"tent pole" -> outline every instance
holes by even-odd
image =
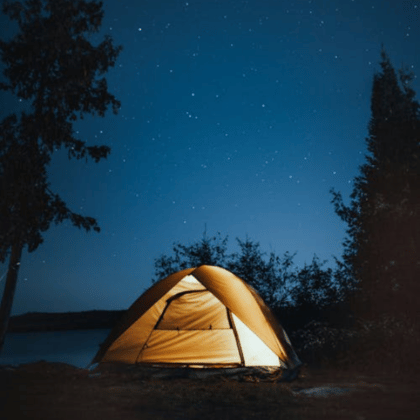
[[[235,325],[232,317],[231,312],[228,308],[226,308],[228,316],[229,324],[232,329],[234,333],[238,348],[241,360],[241,365],[245,367],[245,363],[242,347],[240,343],[239,336],[236,329],[236,325]]]
[[[170,302],[169,303],[169,299],[166,303],[165,307],[160,315],[158,320],[154,326],[151,330],[146,340],[138,353],[137,357],[136,358],[136,362],[134,363],[139,363],[139,357],[141,360],[141,356],[144,349],[147,348],[147,344],[151,336],[151,335],[156,328],[163,317],[168,307]]]

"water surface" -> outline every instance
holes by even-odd
[[[0,365],[16,365],[44,360],[50,362],[61,362],[84,368],[88,366],[98,350],[100,345],[105,339],[111,330],[108,329],[96,329],[92,330],[81,330],[25,333],[8,333],[6,336],[4,347],[0,357]]]

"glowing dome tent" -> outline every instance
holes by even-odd
[[[177,272],[156,283],[135,301],[109,335],[92,362],[120,362],[132,364],[185,365],[192,367],[275,366],[292,369],[301,364],[285,332],[255,290],[241,279],[223,268],[211,266],[202,266]]]

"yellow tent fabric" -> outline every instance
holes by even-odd
[[[241,279],[223,268],[205,265],[175,273],[155,284],[134,302],[120,322],[115,326],[92,362],[108,362],[141,363],[164,365],[187,365],[192,367],[269,366],[277,366],[285,368],[294,368],[301,364],[285,332],[255,290]]]

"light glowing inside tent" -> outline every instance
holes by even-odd
[[[279,357],[251,330],[236,316],[232,313],[233,318],[239,338],[246,366],[280,366]]]
[[[182,282],[185,282],[189,284],[201,284],[196,278],[191,275],[189,275],[185,277],[182,280]]]
[[[160,282],[164,285],[174,279],[179,281],[165,292],[165,288],[151,290],[155,295],[146,295],[138,300],[131,310],[133,320],[130,326],[122,325],[100,359],[105,362],[115,361],[129,363],[184,364],[198,366],[237,366],[242,364],[246,366],[283,366],[287,357],[283,350],[282,342],[260,308],[265,304],[256,301],[256,296],[236,277],[220,268],[203,266],[197,270],[198,275],[192,274],[179,278],[176,272],[175,279],[170,276]],[[262,339],[256,334],[261,332]]]

